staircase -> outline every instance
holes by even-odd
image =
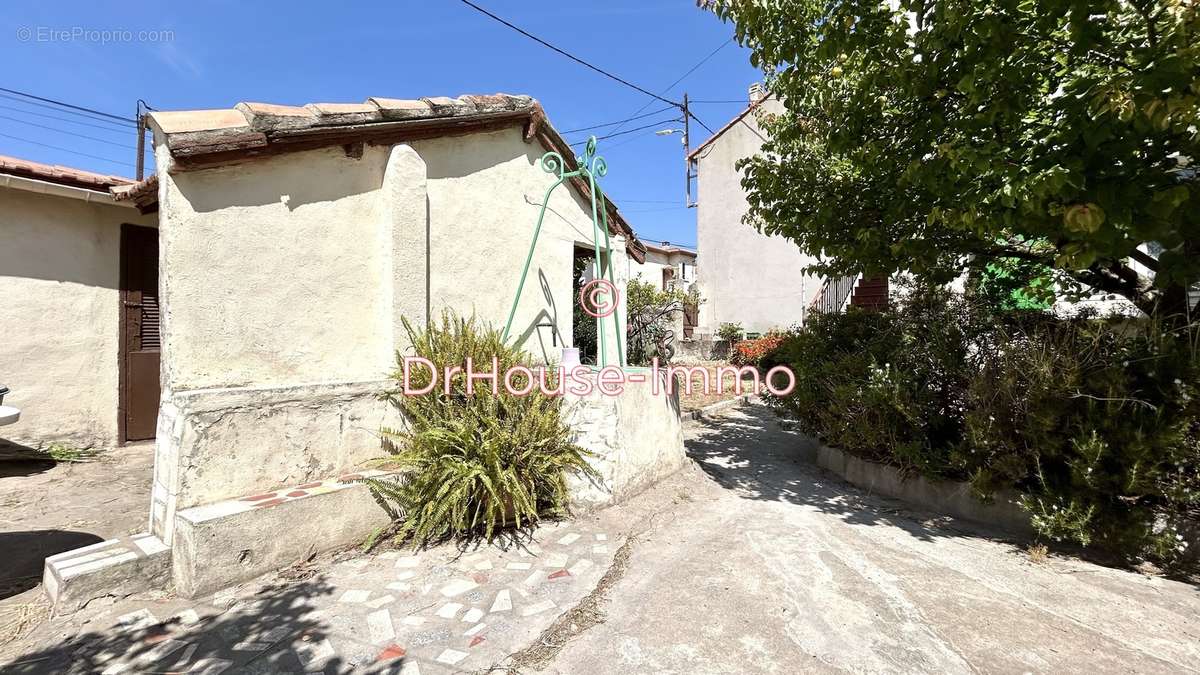
[[[888,300],[889,286],[887,277],[874,277],[872,278],[860,278],[852,291],[850,302],[851,306],[874,311],[885,310],[888,306]]]
[[[861,275],[851,275],[842,277],[826,278],[814,297],[810,307],[811,312],[841,312],[852,306],[870,311],[878,311],[888,308],[889,292],[887,276],[866,278]]]

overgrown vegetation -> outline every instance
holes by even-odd
[[[398,524],[398,538],[419,545],[449,537],[481,535],[490,538],[502,527],[523,527],[547,516],[564,516],[568,511],[567,474],[591,475],[586,451],[570,442],[570,432],[560,415],[561,397],[548,396],[536,385],[530,394],[520,396],[476,384],[472,393],[468,393],[461,374],[447,383],[441,379],[429,394],[405,396],[400,387],[384,395],[403,414],[407,427],[383,430],[388,455],[380,461],[399,470],[398,478],[367,481]],[[500,374],[515,366],[532,366],[528,355],[505,344],[498,330],[447,313],[427,328],[416,328],[404,321],[414,354],[435,364],[440,376],[446,366],[463,366],[469,356],[478,370],[490,370],[493,357],[497,359]],[[409,385],[419,391],[430,383],[431,376],[426,367],[412,367]],[[392,378],[401,383],[404,363],[400,362]],[[547,376],[546,388],[552,392],[557,382]],[[516,377],[518,387],[526,384]]]
[[[720,324],[717,331],[717,337],[721,340],[728,342],[732,345],[735,342],[742,339],[745,331],[740,323],[725,322]]]
[[[969,481],[977,497],[987,500],[1003,489],[1021,492],[1034,529],[1048,540],[1072,542],[1170,565],[1185,551],[1181,530],[1200,516],[1200,364],[1197,325],[1168,329],[1151,319],[1058,319],[1048,313],[998,311],[975,295],[962,296],[939,288],[913,289],[890,311],[814,315],[803,329],[791,331],[776,350],[762,358],[763,369],[782,364],[793,369],[798,385],[789,396],[771,402],[795,416],[804,430],[855,455],[932,478]]]
[[[658,357],[661,362],[668,362],[674,357],[674,341],[679,338],[670,327],[673,319],[682,313],[684,302],[698,302],[698,297],[694,293],[690,295],[677,289],[661,290],[654,284],[636,279],[630,279],[626,289],[628,360],[631,365],[648,365],[653,357]]]

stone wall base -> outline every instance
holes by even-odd
[[[848,482],[872,493],[894,498],[934,511],[1027,537],[1034,535],[1029,516],[1017,503],[1018,495],[1012,492],[998,494],[991,503],[983,503],[972,495],[968,484],[948,481],[933,481],[920,476],[904,477],[894,467],[866,461],[834,448],[819,446],[814,459],[819,466],[836,474]]]
[[[683,444],[681,416],[677,390],[668,396],[661,381],[656,387],[649,377],[666,377],[662,372],[655,375],[648,370],[637,369],[627,373],[623,391],[618,395],[601,394],[598,389],[583,397],[566,395],[563,408],[564,418],[573,432],[573,442],[593,453],[589,461],[599,476],[593,479],[571,477],[570,482],[572,508],[577,511],[593,510],[624,501],[684,466],[687,460]]]

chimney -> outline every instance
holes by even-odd
[[[761,82],[755,82],[749,86],[748,93],[749,94],[748,99],[750,104],[756,103],[764,98],[767,92]]]

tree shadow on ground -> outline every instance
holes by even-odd
[[[382,659],[369,664],[350,664],[334,654],[328,639],[331,629],[313,603],[313,599],[332,594],[335,589],[320,575],[301,581],[271,585],[225,609],[211,608],[211,615],[197,607],[198,620],[185,614],[159,620],[145,613],[140,617],[128,617],[126,625],[78,634],[54,646],[28,652],[0,666],[0,671],[8,675],[41,675],[47,673],[87,674],[108,672],[145,673],[185,672],[198,673],[266,673],[299,672],[345,673],[352,672],[398,672],[403,660],[403,651],[380,654]]]
[[[761,404],[744,404],[737,415],[700,419],[699,434],[685,442],[687,453],[716,482],[746,498],[806,505],[836,516],[851,524],[892,526],[921,541],[968,537],[989,540],[1016,548],[1024,548],[1035,541],[1032,537],[939,513],[896,499],[871,493],[818,466],[815,460],[819,441],[790,427],[768,406]],[[1053,552],[1102,566],[1144,572],[1149,570],[1136,569],[1134,561],[1097,549],[1057,541],[1051,548]],[[1172,570],[1152,570],[1156,574],[1190,584],[1200,591],[1200,575],[1193,566]]]
[[[819,442],[801,432],[787,428],[770,408],[761,404],[743,404],[735,415],[700,419],[698,433],[685,442],[687,454],[716,482],[746,498],[806,505],[836,516],[849,524],[893,526],[924,542],[943,537],[974,536],[1014,545],[1024,541],[1019,537],[979,524],[929,512],[894,499],[872,494],[819,467],[815,462]]]

